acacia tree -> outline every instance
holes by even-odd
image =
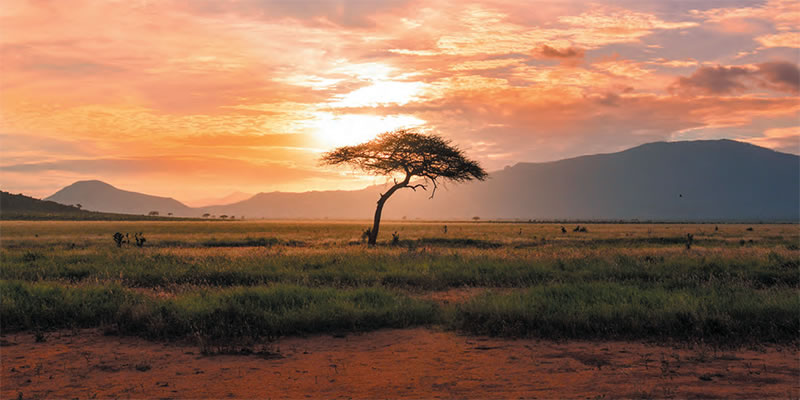
[[[462,182],[474,179],[484,180],[488,175],[477,162],[466,158],[461,150],[440,136],[423,134],[414,130],[402,129],[384,133],[372,140],[358,145],[340,147],[324,154],[319,162],[323,165],[350,165],[369,174],[389,176],[404,175],[403,179],[399,181],[395,177],[393,186],[379,197],[374,217],[373,226],[369,232],[368,245],[375,245],[377,239],[383,206],[392,194],[403,188],[427,190],[432,185],[431,199],[434,195],[439,183],[446,182]]]

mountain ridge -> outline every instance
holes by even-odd
[[[733,140],[724,139],[674,142],[651,142],[618,152],[588,155],[541,163],[521,162],[491,173],[487,181],[453,185],[439,189],[433,201],[418,192],[400,191],[390,199],[384,211],[385,218],[466,219],[476,216],[493,219],[665,220],[675,221],[730,220],[799,221],[800,214],[800,157]],[[171,198],[151,196],[149,205],[163,204],[162,209],[148,208],[183,216],[199,216],[204,214],[245,216],[249,218],[303,218],[366,219],[371,217],[381,184],[354,191],[260,192],[247,199],[230,204],[191,208]],[[179,203],[170,212],[164,201]],[[53,199],[72,184],[47,199]],[[69,204],[79,202],[76,196]],[[139,207],[138,213],[148,212]],[[81,202],[87,208],[88,200]]]
[[[102,212],[132,214],[145,214],[155,211],[166,215],[171,213],[177,215],[192,216],[191,208],[173,198],[149,195],[117,188],[107,183],[97,180],[85,180],[76,182],[63,188],[52,195],[45,198],[44,200],[68,205],[81,204],[84,209]]]

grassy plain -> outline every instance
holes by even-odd
[[[0,230],[0,327],[3,332],[99,327],[111,332],[157,338],[193,337],[213,341],[248,340],[317,332],[343,332],[426,325],[474,333],[518,337],[702,341],[734,345],[748,343],[797,343],[800,324],[800,231],[797,225],[677,224],[582,224],[588,232],[573,232],[574,225],[555,224],[435,222],[384,222],[377,248],[367,248],[359,238],[366,222],[304,221],[1,221]],[[430,292],[478,287],[481,293],[459,304],[430,301]],[[147,240],[142,248],[130,243],[118,248],[111,237],[115,233],[143,232]],[[690,249],[686,245],[688,233],[695,235]],[[397,232],[400,240],[392,245],[391,232]]]

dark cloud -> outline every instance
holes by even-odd
[[[680,77],[668,88],[673,92],[683,92],[713,95],[723,95],[743,92],[754,87],[761,87],[784,92],[795,93],[800,92],[800,71],[796,64],[783,61],[777,61],[758,64],[755,69],[737,66],[725,67],[727,66],[701,67],[688,77]]]
[[[689,77],[681,77],[669,88],[673,91],[695,91],[713,95],[727,94],[744,91],[748,87],[741,81],[751,76],[752,72],[746,68],[742,67],[734,67],[716,66],[714,67],[701,67]]]
[[[782,61],[776,61],[758,64],[759,72],[766,85],[778,90],[795,93],[800,92],[800,70],[796,64]]]
[[[560,50],[547,45],[543,45],[539,51],[540,55],[547,58],[582,58],[584,55],[584,50],[573,47],[565,48]]]

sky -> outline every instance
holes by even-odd
[[[368,140],[381,132],[410,127],[446,137],[490,171],[520,162],[542,162],[588,154],[615,152],[649,142],[728,138],[798,155],[800,149],[800,2],[793,0],[745,1],[709,0],[650,1],[388,0],[377,2],[362,0],[107,0],[4,0],[0,5],[0,189],[44,198],[76,180],[99,179],[123,189],[174,198],[196,206],[233,193],[354,189],[381,182],[386,178],[362,176],[354,170],[321,168],[317,161],[325,150]]]

